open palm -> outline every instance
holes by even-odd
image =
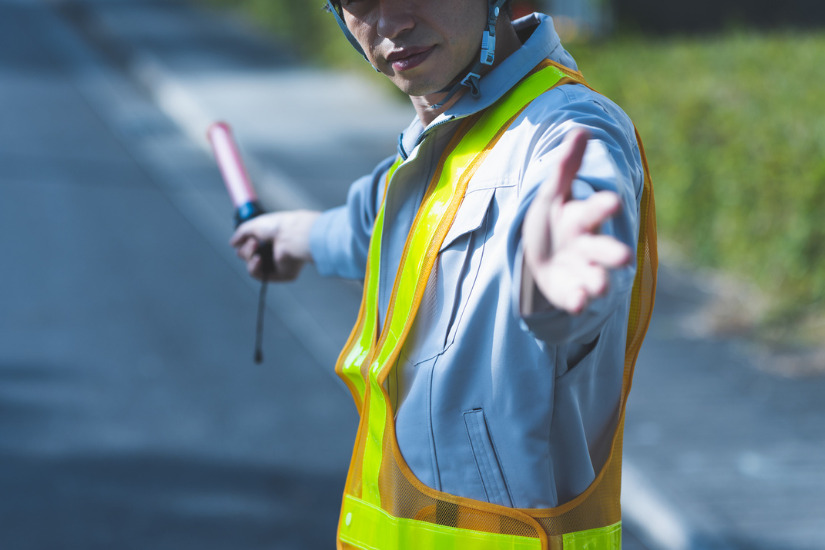
[[[581,312],[589,302],[607,291],[609,279],[609,270],[624,266],[631,261],[632,251],[628,246],[611,236],[598,234],[601,224],[615,214],[621,206],[618,194],[608,191],[598,192],[584,200],[575,200],[572,196],[572,185],[581,166],[590,133],[583,130],[572,130],[562,144],[563,152],[557,173],[542,184],[526,215],[522,230],[525,271],[537,288],[553,307],[575,314]]]

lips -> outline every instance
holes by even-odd
[[[424,62],[433,50],[435,46],[417,47],[403,48],[391,51],[386,58],[391,65],[394,71],[399,72],[407,71],[412,69]]]

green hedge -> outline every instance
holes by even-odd
[[[825,304],[825,93],[825,74],[820,65],[825,56],[825,35],[735,33],[711,38],[654,40],[637,38],[571,48],[591,83],[623,106],[633,118],[645,142],[655,186],[660,234],[696,263],[724,270],[756,283],[774,303],[766,322],[819,314]]]
[[[825,313],[825,76],[820,62],[825,58],[825,34],[758,34],[739,31],[725,35],[697,38],[619,38],[602,43],[573,45],[569,47],[592,85],[622,105],[633,118],[645,141],[655,186],[660,235],[693,264],[716,268],[746,279],[760,287],[773,303],[764,322],[775,323]],[[362,67],[366,65],[353,53],[320,0],[206,0],[211,3],[245,10],[294,43],[297,49],[316,62]]]

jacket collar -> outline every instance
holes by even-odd
[[[466,93],[450,109],[435,119],[428,127],[424,129],[417,116],[399,138],[399,153],[404,158],[420,143],[431,129],[451,121],[471,115],[490,106],[511,89],[539,63],[547,58],[575,70],[577,66],[571,55],[562,46],[551,17],[544,14],[534,13],[514,21],[515,28],[520,37],[527,37],[522,46],[498,65],[481,79],[481,96],[477,99]]]

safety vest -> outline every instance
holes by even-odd
[[[591,486],[570,502],[551,509],[516,509],[452,495],[427,487],[417,479],[403,459],[396,439],[393,408],[384,384],[409,333],[439,251],[464,196],[469,181],[505,131],[534,98],[560,84],[585,82],[579,73],[545,60],[493,106],[462,122],[444,152],[410,230],[396,277],[383,327],[378,332],[378,274],[385,208],[379,209],[370,243],[362,303],[356,324],[335,368],[351,390],[361,417],[344,493],[338,531],[338,549],[405,550],[437,549],[500,550],[588,550],[621,549],[620,481],[624,412],[636,358],[649,323],[655,292],[657,258],[654,200],[644,152],[639,141],[645,175],[641,209],[636,272],[630,309],[620,413],[609,457]],[[401,162],[400,158],[389,171],[387,183]]]

